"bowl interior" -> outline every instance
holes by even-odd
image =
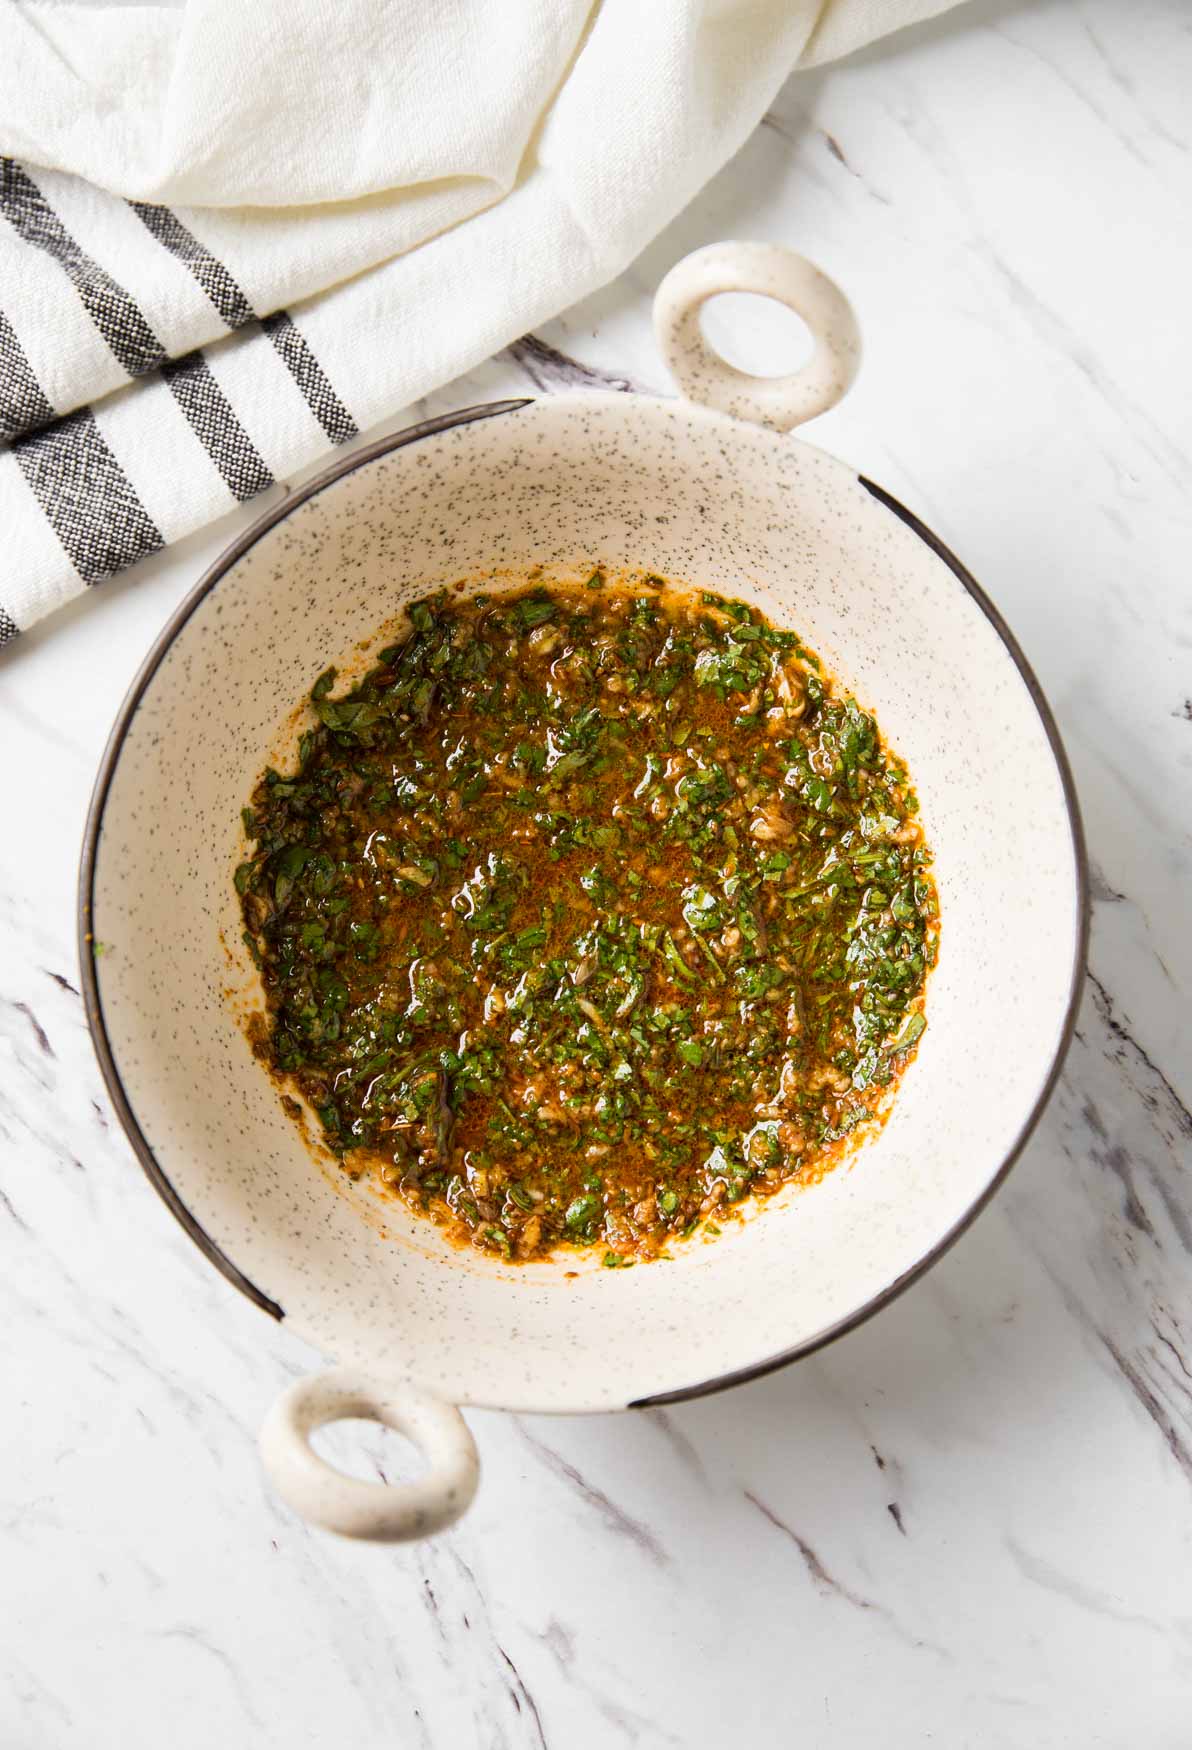
[[[186,1216],[258,1292],[331,1356],[409,1376],[462,1402],[549,1409],[606,1408],[695,1387],[810,1346],[879,1301],[934,1253],[989,1191],[1030,1125],[1065,1039],[1084,922],[1078,833],[1048,729],[1014,658],[979,602],[931,547],[839,463],[806,445],[670,402],[590,395],[552,399],[439,432],[365,462],[294,505],[211,582],[150,662],[138,699],[118,728],[100,804],[91,897],[101,1035],[138,1139]],[[824,1181],[666,1262],[619,1272],[545,1264],[512,1269],[445,1245],[433,1228],[315,1163],[248,1049],[239,1019],[257,996],[230,876],[244,849],[238,815],[266,758],[285,753],[292,710],[324,667],[360,670],[405,602],[441,582],[543,564],[549,577],[585,577],[595,563],[648,570],[750,599],[798,632],[877,719],[910,768],[935,860],[942,915],[940,962],[928,985],[928,1029],[882,1133]]]

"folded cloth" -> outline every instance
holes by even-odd
[[[224,0],[141,6],[0,1],[0,506],[0,644],[76,594],[216,517],[480,361],[618,274],[745,140],[792,69],[819,63],[954,2],[946,0],[503,0],[293,0],[283,8]]]

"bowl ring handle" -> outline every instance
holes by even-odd
[[[842,291],[806,258],[781,246],[740,241],[713,244],[685,257],[666,275],[654,299],[654,326],[657,343],[682,395],[689,401],[784,433],[834,406],[848,390],[859,366],[861,345],[856,317]],[[791,309],[806,323],[815,343],[811,358],[800,370],[783,377],[756,377],[733,367],[709,346],[701,329],[700,312],[707,299],[726,292],[748,292],[769,297]]]
[[[473,1437],[458,1409],[405,1382],[378,1379],[351,1370],[331,1370],[299,1380],[274,1403],[262,1426],[259,1445],[266,1472],[277,1494],[306,1521],[345,1537],[382,1542],[412,1541],[444,1529],[464,1512],[475,1495],[479,1477],[479,1460]],[[312,1450],[309,1435],[322,1425],[347,1418],[370,1418],[405,1435],[427,1460],[427,1470],[412,1481],[392,1484],[367,1482],[345,1475]]]

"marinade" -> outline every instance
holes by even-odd
[[[254,1039],[263,1061],[316,1110],[327,1145],[355,1177],[365,1172],[460,1239],[518,1262],[596,1245],[611,1268],[656,1256],[700,1226],[714,1233],[729,1210],[830,1168],[857,1126],[878,1119],[925,1026],[924,986],[939,940],[936,894],[911,782],[870,715],[832,683],[808,648],[743,601],[646,581],[610,582],[597,570],[585,584],[438,594],[409,608],[409,630],[346,692],[331,669],[318,679],[289,771],[266,770],[244,815],[250,850],[235,874],[247,935],[267,999]]]

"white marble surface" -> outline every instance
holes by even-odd
[[[434,396],[432,410],[584,376],[665,388],[648,332],[649,293],[679,253],[725,234],[790,240],[840,278],[856,301],[868,347],[859,385],[815,434],[913,505],[966,560],[1010,618],[1054,703],[1081,788],[1096,882],[1091,964],[1078,1037],[1056,1098],[1006,1189],[945,1261],[883,1316],[812,1360],[747,1388],[663,1413],[564,1421],[473,1414],[486,1475],[472,1515],[433,1545],[388,1551],[344,1545],[302,1528],[264,1490],[253,1439],[266,1405],[315,1358],[212,1273],[147,1187],[112,1117],[83,1026],[73,944],[75,859],[98,752],[129,678],[168,611],[238,526],[234,519],[44,624],[0,658],[0,1279],[4,1396],[0,1467],[0,1743],[8,1748],[273,1746],[598,1747],[1121,1746],[1182,1750],[1192,1741],[1192,603],[1188,582],[1192,487],[1189,310],[1192,306],[1192,24],[1185,0],[980,1],[788,88],[739,158],[626,276],[541,334],[565,361],[522,348]],[[393,1453],[342,1431],[338,1442],[367,1473]]]

